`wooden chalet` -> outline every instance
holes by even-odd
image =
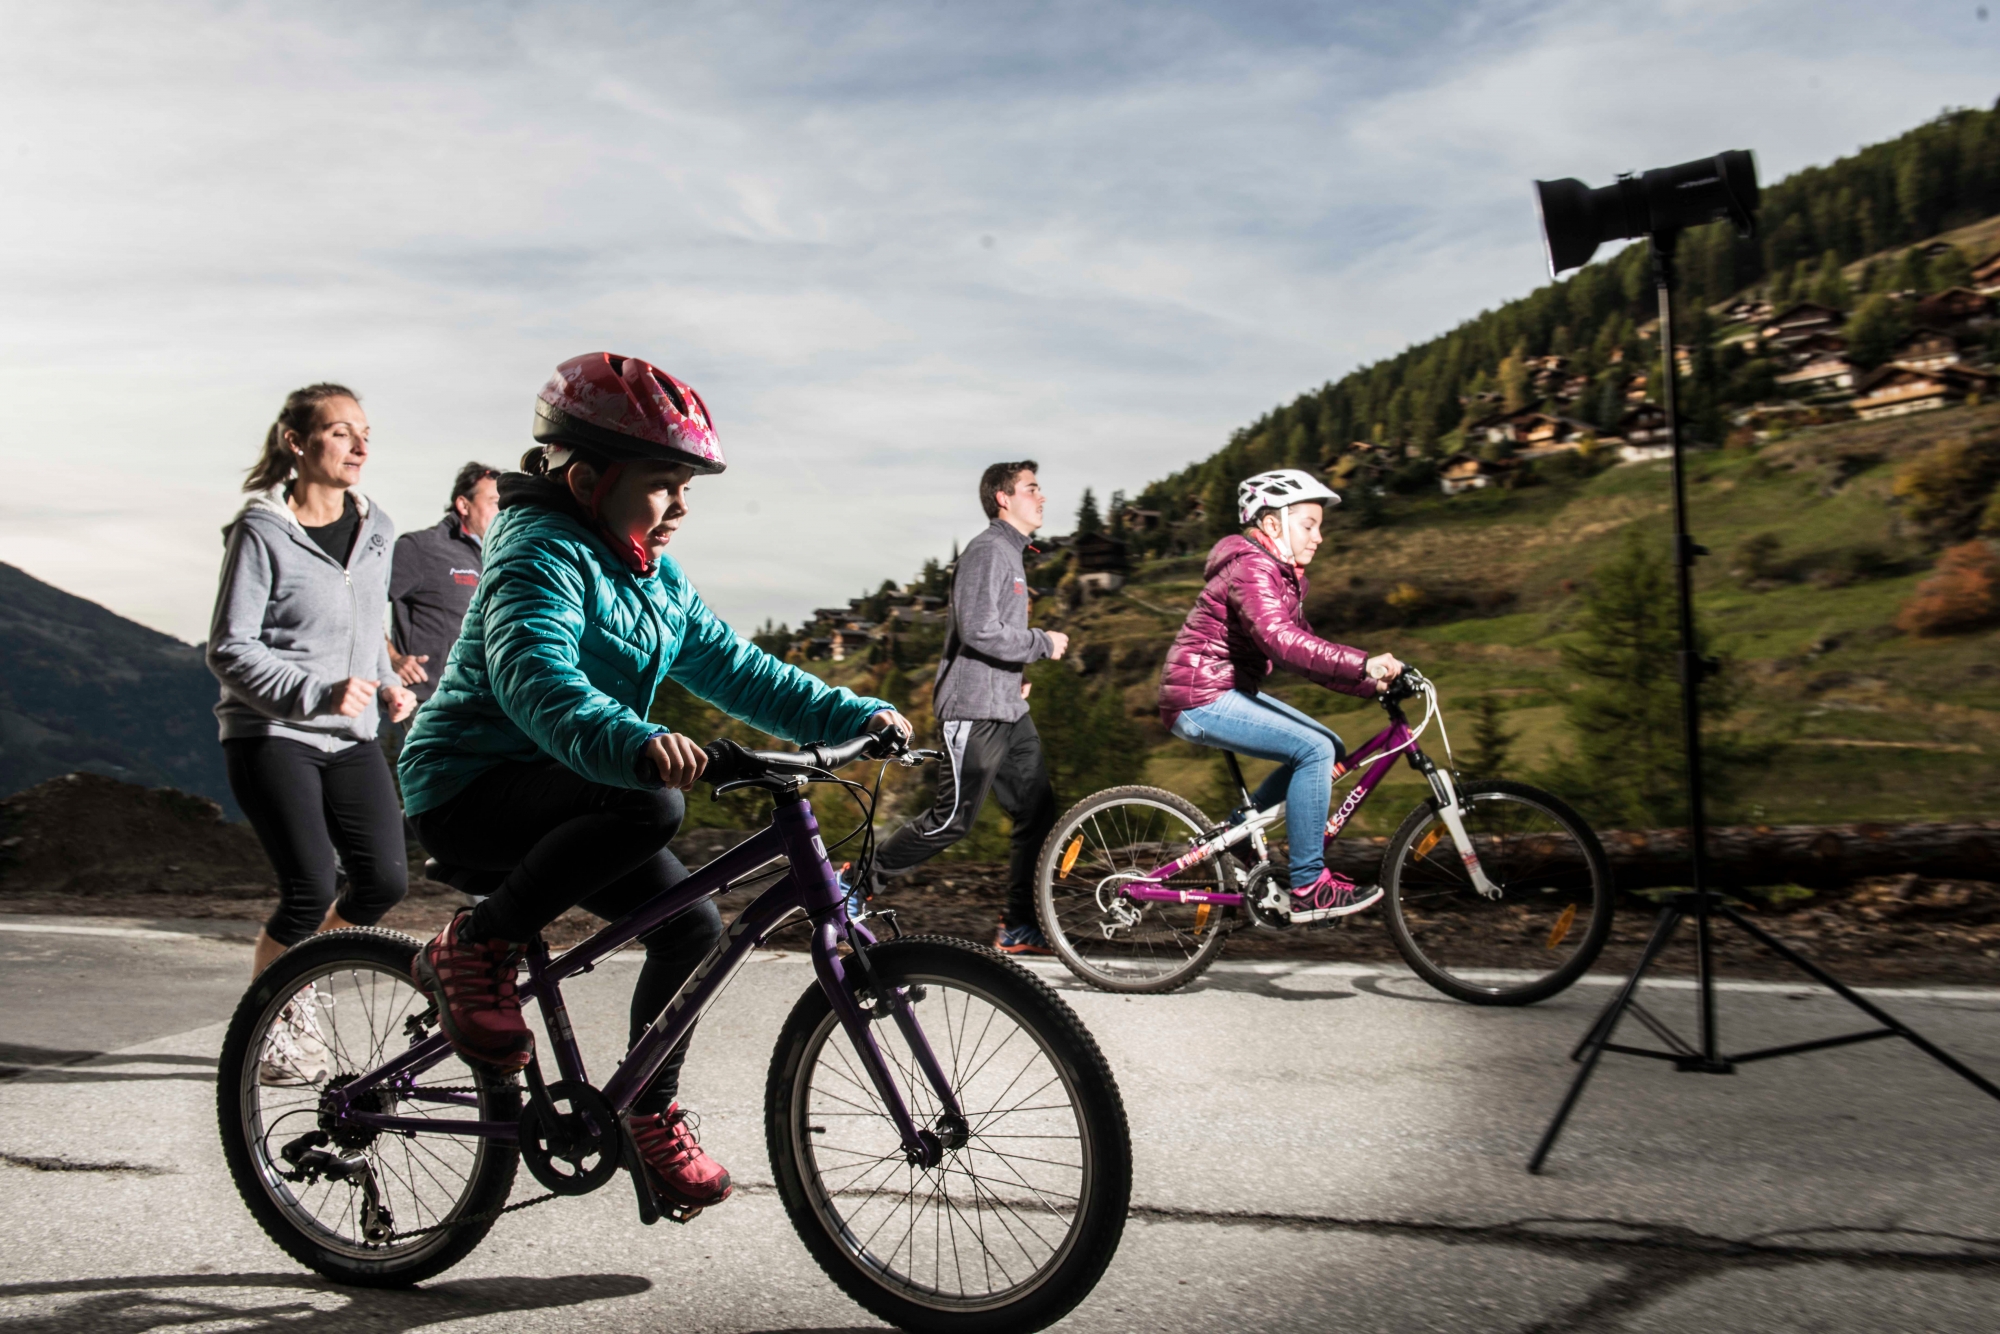
[[[1892,363],[1878,369],[1855,386],[1854,409],[1862,420],[1872,420],[1943,408],[1974,395],[1990,396],[2000,384],[2000,375],[1953,365],[1925,369]]]
[[[1988,294],[1965,287],[1953,287],[1930,295],[1917,302],[1911,314],[1914,323],[1923,328],[1944,331],[1988,324],[1992,320],[1995,302]]]
[[[1792,368],[1796,368],[1829,355],[1844,354],[1847,350],[1847,340],[1843,334],[1835,332],[1822,332],[1811,335],[1792,344],[1784,350],[1782,360]]]
[[[1962,360],[1957,341],[1949,335],[1929,329],[1920,329],[1903,338],[1892,350],[1888,360],[1892,363],[1923,369],[1930,369],[1959,364]]]
[[[1489,460],[1461,452],[1448,457],[1439,466],[1438,475],[1441,492],[1447,496],[1457,495],[1469,490],[1486,488],[1494,484],[1512,466],[1507,460]]]
[[[2000,250],[1975,266],[1972,272],[1972,287],[1984,295],[1993,295],[2000,294]]]
[[[1642,447],[1665,442],[1667,438],[1666,416],[1664,408],[1656,404],[1643,403],[1629,409],[1620,419],[1612,432],[1621,445]]]
[[[1127,543],[1100,533],[1078,535],[1073,542],[1074,565],[1079,585],[1094,592],[1111,592],[1121,587],[1130,571],[1131,565]]]
[[[1854,368],[1843,351],[1828,351],[1810,358],[1794,369],[1774,377],[1774,383],[1783,389],[1808,395],[1843,394],[1853,389],[1856,377]]]
[[[1761,331],[1761,340],[1772,347],[1782,349],[1815,334],[1835,331],[1845,323],[1845,312],[1819,303],[1807,301],[1794,303],[1774,317]]]

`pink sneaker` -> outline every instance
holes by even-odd
[[[676,1103],[663,1115],[638,1115],[631,1118],[633,1137],[659,1195],[680,1207],[697,1209],[721,1203],[731,1195],[730,1174],[702,1150],[696,1137],[697,1120]]]
[[[1292,890],[1290,918],[1293,923],[1310,923],[1352,914],[1370,907],[1384,896],[1380,886],[1361,887],[1346,878],[1324,868],[1317,879],[1308,887]]]

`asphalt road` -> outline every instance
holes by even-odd
[[[1444,1000],[1391,969],[1226,964],[1193,991],[1166,998],[1119,998],[1059,984],[1111,1057],[1132,1121],[1137,1157],[1133,1215],[1111,1272],[1062,1328],[1263,1330],[1990,1331],[2000,1324],[2000,1108],[1902,1043],[1877,1042],[1707,1077],[1610,1057],[1544,1177],[1528,1177],[1522,1164],[1566,1082],[1566,1053],[1608,991],[1592,984],[1530,1011],[1484,1011]],[[245,980],[249,947],[204,924],[0,917],[0,1334],[197,1329],[397,1332],[453,1325],[488,1330],[804,1331],[878,1327],[819,1274],[793,1234],[770,1185],[759,1112],[763,1075],[782,1016],[809,980],[798,955],[762,957],[742,975],[699,1034],[683,1090],[704,1115],[704,1140],[741,1183],[738,1197],[684,1228],[639,1226],[623,1184],[509,1217],[458,1269],[414,1292],[346,1291],[297,1268],[263,1236],[233,1192],[215,1139],[213,1077],[223,1023]],[[1763,1046],[1857,1027],[1851,1010],[1804,988],[1743,986],[1722,997],[1731,1046]],[[2000,993],[1951,989],[1897,994],[1890,1008],[1966,1059],[2000,1073]],[[617,961],[568,992],[587,1052],[612,1060],[632,970]],[[1682,1018],[1689,992],[1659,990],[1655,1011]]]

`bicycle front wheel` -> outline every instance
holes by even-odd
[[[1118,993],[1162,993],[1184,986],[1204,971],[1219,953],[1236,911],[1230,906],[1131,900],[1119,892],[1122,886],[1177,858],[1202,839],[1211,824],[1198,806],[1171,792],[1153,787],[1127,786],[1104,790],[1076,804],[1061,818],[1041,851],[1036,880],[1036,913],[1045,938],[1071,972],[1090,985]],[[1221,859],[1211,857],[1155,884],[1168,889],[1208,892],[1226,891]]]
[[[484,1236],[511,1191],[519,1156],[513,1143],[452,1133],[476,1121],[500,1122],[518,1119],[521,1091],[511,1078],[472,1069],[453,1057],[404,1084],[379,1086],[357,1100],[366,1110],[432,1122],[437,1132],[378,1132],[338,1121],[322,1106],[326,1092],[383,1064],[414,1042],[429,1001],[413,984],[409,969],[419,941],[374,927],[325,932],[289,950],[252,983],[228,1026],[218,1068],[218,1115],[226,1161],[245,1204],[274,1241],[297,1261],[340,1282],[365,1286],[405,1286],[435,1275],[462,1259]]]
[[[1478,892],[1433,799],[1409,815],[1384,849],[1385,912],[1393,941],[1410,966],[1440,992],[1474,1004],[1517,1005],[1537,1002],[1562,991],[1584,973],[1602,949],[1612,925],[1613,892],[1607,859],[1596,836],[1577,814],[1556,796],[1524,784],[1502,780],[1473,780],[1461,788],[1464,826],[1496,898]]]
[[[802,996],[781,1033],[767,1082],[767,1134],[777,1187],[801,1239],[830,1278],[861,1305],[898,1328],[952,1334],[1037,1330],[1064,1316],[1092,1290],[1117,1249],[1130,1197],[1131,1152],[1125,1112],[1109,1067],[1075,1014],[1046,984],[988,949],[938,937],[913,937],[870,948],[872,969],[884,987],[908,987],[923,1039],[950,1078],[964,1120],[949,1116],[896,1021],[871,1025],[896,1087],[919,1127],[943,1141],[943,1160],[929,1169],[907,1163],[898,1130],[822,990],[816,985]]]

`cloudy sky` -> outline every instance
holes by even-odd
[[[0,4],[0,378],[0,559],[189,641],[204,638],[221,540],[241,476],[286,391],[328,377],[361,390],[375,430],[365,487],[406,528],[434,521],[454,466],[470,457],[510,464],[526,445],[532,393],[562,357],[603,348],[655,360],[698,387],[715,412],[732,468],[695,488],[696,512],[674,549],[714,606],[742,629],[901,577],[980,529],[973,479],[994,458],[1039,457],[1062,531],[1084,486],[1133,488],[1208,452],[1259,411],[1541,282],[1531,177],[1610,174],[1748,146],[1769,180],[2000,92],[2000,34],[1976,4],[1646,0],[1642,3],[1070,4],[27,4]]]

